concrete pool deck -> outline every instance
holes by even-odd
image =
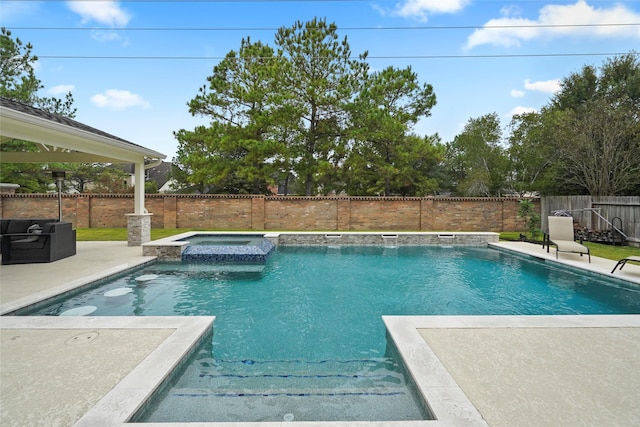
[[[532,425],[636,425],[640,423],[640,406],[635,405],[640,391],[640,315],[622,316],[425,316],[384,317],[386,322],[421,391],[426,395],[439,421],[408,422],[411,426],[487,425],[493,426]],[[0,425],[121,425],[150,391],[211,328],[212,317],[68,318],[24,317],[0,316]],[[126,242],[78,242],[77,255],[49,264],[8,265],[0,267],[0,310],[3,314],[68,289],[152,260],[142,256],[141,247],[128,247]],[[588,265],[587,258],[572,254],[560,254],[559,263],[609,276],[615,262],[592,257],[592,263]],[[555,252],[548,253],[538,245],[516,242],[503,242],[491,245],[555,262]],[[640,266],[629,264],[613,275],[640,284]],[[388,422],[356,424],[381,426],[402,425]],[[336,423],[306,423],[304,425],[340,425]],[[258,425],[281,425],[277,422]]]

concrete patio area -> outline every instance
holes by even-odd
[[[425,394],[439,420],[407,423],[412,426],[451,426],[455,425],[524,426],[555,425],[561,426],[640,425],[640,419],[640,316],[636,315],[613,316],[409,316],[385,318],[387,325],[420,390]],[[76,425],[80,426],[121,425],[154,388],[198,342],[210,332],[215,320],[211,317],[78,318],[2,316],[0,324],[0,425]],[[141,247],[128,247],[126,242],[78,242],[77,255],[49,264],[8,265],[0,267],[0,313],[4,314],[65,291],[153,260],[143,256]],[[592,257],[592,263],[575,254],[560,254],[560,264],[608,276],[616,262]],[[555,252],[548,253],[539,246],[518,242],[502,242],[491,246],[555,262]],[[629,264],[613,275],[640,285],[640,266]],[[361,425],[389,426],[401,423],[357,423]],[[337,423],[311,423],[315,426],[341,425]]]

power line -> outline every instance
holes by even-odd
[[[489,58],[516,58],[539,57],[568,57],[591,56],[619,56],[631,54],[628,52],[600,52],[598,53],[551,53],[529,54],[491,54],[469,55],[390,55],[368,56],[365,59],[466,59]],[[62,55],[37,55],[38,58],[55,59],[75,59],[108,60],[221,60],[228,57],[222,56],[106,56]],[[237,59],[250,60],[269,60],[278,59],[278,57],[247,57]],[[353,56],[349,59],[358,59],[360,56]],[[630,53],[637,56],[640,53]]]
[[[339,30],[361,31],[366,31],[389,30],[393,31],[406,30],[442,30],[475,29],[500,29],[523,28],[581,28],[614,27],[640,26],[640,23],[601,23],[597,24],[541,24],[519,25],[490,25],[486,26],[480,25],[456,26],[404,26],[382,27],[340,27]],[[56,31],[275,31],[279,28],[271,27],[142,27],[120,28],[98,27],[12,27],[13,30]]]
[[[369,3],[373,0],[119,0],[118,3]],[[511,3],[548,3],[548,0],[519,0]],[[503,3],[505,0],[476,0],[476,3]],[[2,0],[7,3],[12,2],[40,2],[43,0]],[[48,0],[49,3],[73,2],[78,1],[88,1],[86,0]],[[617,0],[616,3],[638,3],[640,0]],[[397,3],[399,0],[376,0],[377,3]],[[591,0],[591,3],[610,3],[612,0]],[[560,3],[574,3],[575,0],[565,0]]]

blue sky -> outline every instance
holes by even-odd
[[[438,101],[430,117],[420,121],[414,131],[421,135],[438,133],[444,142],[451,141],[469,119],[496,112],[506,127],[513,113],[537,110],[549,101],[560,79],[588,64],[599,66],[610,54],[640,51],[640,0],[606,1],[583,0],[563,1],[434,0],[278,1],[256,0],[250,1],[210,0],[174,1],[56,1],[4,0],[0,6],[0,25],[10,29],[15,37],[32,44],[39,59],[35,73],[45,86],[42,94],[61,97],[69,90],[74,94],[78,121],[173,157],[178,147],[172,131],[192,128],[209,120],[189,115],[186,103],[195,96],[221,58],[232,49],[237,51],[244,36],[273,46],[276,28],[292,26],[297,20],[305,22],[317,17],[337,24],[340,37],[347,36],[353,55],[368,51],[371,68],[378,71],[390,65],[400,68],[411,66],[422,83],[432,84]]]

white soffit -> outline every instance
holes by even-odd
[[[29,152],[1,152],[0,157],[1,162],[107,162],[138,163],[147,159],[152,161],[165,159],[166,155],[109,135],[92,132],[92,128],[85,126],[86,129],[79,128],[45,118],[30,114],[0,105],[0,133],[3,141],[9,138],[28,141],[73,151],[71,152],[53,151]]]

